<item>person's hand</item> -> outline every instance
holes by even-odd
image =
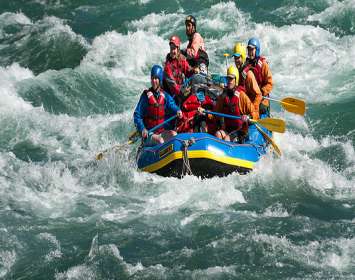
[[[148,136],[148,130],[145,128],[143,129],[141,134],[143,139],[146,139]]]
[[[187,96],[190,94],[191,89],[192,88],[188,86],[184,87],[186,86],[182,87],[181,87],[180,91],[182,95],[186,97]]]
[[[249,121],[249,117],[246,115],[242,115],[241,117],[241,121],[244,123],[248,123]]]
[[[180,119],[184,118],[183,117],[182,111],[180,109],[177,113],[177,117]]]
[[[199,108],[197,109],[200,114],[203,114],[205,110],[205,109],[201,107],[197,107]]]

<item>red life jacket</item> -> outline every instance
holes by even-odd
[[[236,87],[234,93],[232,97],[230,97],[226,94],[223,100],[223,113],[235,116],[241,116],[239,106],[239,97],[240,93],[239,91],[239,87]],[[236,119],[224,118],[224,121],[226,128],[227,131],[230,132],[234,130],[238,130],[240,129],[242,125],[242,121],[240,119]]]
[[[248,71],[251,70],[254,74],[257,82],[260,87],[264,86],[263,85],[262,68],[263,63],[267,63],[266,58],[262,56],[261,55],[258,59],[255,68],[253,65],[249,64],[244,67],[241,76],[244,82],[246,78]]]
[[[148,105],[146,113],[144,117],[144,123],[146,127],[148,130],[164,122],[165,114],[165,96],[164,91],[160,89],[160,93],[157,101],[153,93],[149,90],[145,92],[148,98]],[[158,129],[153,133],[157,134],[161,133],[165,129],[162,127]]]
[[[186,60],[186,58],[180,53],[178,57],[179,58],[173,59],[171,58],[169,53],[168,55],[167,62],[168,60],[168,65],[167,65],[171,70],[173,77],[172,77],[176,83],[176,84],[180,85],[184,83],[184,80],[185,76],[183,72],[184,66],[184,60]]]

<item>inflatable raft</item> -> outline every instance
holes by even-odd
[[[225,176],[235,171],[244,174],[252,170],[255,164],[267,150],[268,142],[263,135],[263,133],[270,137],[272,133],[264,128],[258,128],[254,125],[250,125],[248,139],[242,144],[224,141],[206,133],[183,133],[179,134],[163,144],[150,147],[142,147],[138,150],[137,159],[137,165],[140,170],[161,175],[167,177],[181,177],[187,174],[191,174],[204,178],[208,178],[216,176]]]

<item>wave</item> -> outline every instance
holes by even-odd
[[[22,13],[13,14],[11,13],[5,13],[0,16],[0,43],[2,47],[0,50],[0,63],[3,65],[9,65],[15,62],[30,69],[36,74],[43,72],[49,69],[60,69],[68,67],[74,67],[79,65],[80,61],[90,47],[88,43],[82,36],[77,34],[66,24],[64,20],[54,17],[45,17],[41,20],[33,22]]]

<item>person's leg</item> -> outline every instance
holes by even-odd
[[[218,138],[226,141],[230,141],[230,138],[228,134],[223,130],[218,130],[215,135]]]
[[[151,140],[152,144],[160,144],[164,143],[164,138],[163,140],[162,134],[154,134],[151,136]]]
[[[238,140],[238,130],[233,130],[235,131],[230,132],[228,135],[230,139],[230,141],[235,142],[239,141]]]
[[[171,138],[177,135],[177,132],[173,130],[164,130],[166,131],[162,132],[161,136],[163,140],[163,142],[169,141]]]

